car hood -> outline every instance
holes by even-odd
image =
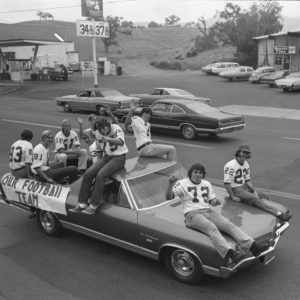
[[[282,78],[284,79],[280,79],[276,80],[276,83],[281,84],[291,84],[296,81],[297,81],[297,78]],[[298,80],[300,80],[299,78]]]
[[[234,202],[226,197],[227,195],[224,188],[214,187],[215,194],[217,195],[217,198],[222,200],[224,204],[211,208],[219,213],[225,218],[233,223],[252,237],[252,238],[257,239],[273,234],[275,230],[277,222],[276,217],[264,211],[240,202]],[[183,226],[185,227],[183,211],[183,207],[180,200],[177,198],[152,208],[141,210],[139,213],[151,215],[152,217],[160,219],[161,221],[173,223],[174,225]]]

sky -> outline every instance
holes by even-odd
[[[135,22],[147,22],[154,21],[158,23],[164,23],[166,17],[174,14],[179,17],[181,22],[188,22],[195,21],[202,16],[207,19],[213,17],[217,11],[223,10],[227,2],[232,2],[244,9],[248,8],[254,1],[237,1],[233,0],[229,1],[213,0],[206,1],[204,0],[103,0],[104,17],[108,15],[123,17],[124,20]],[[38,20],[37,11],[49,12],[53,15],[55,20],[75,22],[78,20],[84,20],[85,18],[81,16],[81,0],[0,0],[0,23],[14,23],[33,20]],[[300,0],[298,1],[277,1],[283,6],[282,15],[289,17],[300,17]]]

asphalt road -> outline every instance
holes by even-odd
[[[1,204],[0,213],[0,299],[170,299],[275,299],[299,299],[300,292],[299,277],[299,224],[300,201],[299,188],[300,180],[299,169],[300,163],[298,152],[300,142],[299,131],[299,120],[286,117],[275,117],[273,108],[300,110],[300,93],[286,93],[261,85],[253,85],[246,82],[227,82],[217,77],[205,76],[198,72],[160,72],[157,76],[137,77],[132,76],[110,77],[100,77],[99,85],[117,88],[125,93],[136,93],[150,91],[154,87],[164,86],[183,88],[199,95],[212,98],[214,106],[227,107],[234,105],[241,105],[246,115],[246,128],[242,131],[212,138],[203,135],[192,141],[187,142],[178,136],[153,135],[154,141],[173,144],[177,150],[179,162],[187,168],[197,160],[207,167],[207,176],[216,186],[221,184],[224,163],[231,159],[238,145],[248,143],[253,151],[250,163],[255,186],[269,190],[273,200],[286,205],[294,215],[289,229],[280,241],[276,253],[276,259],[266,267],[257,264],[245,269],[226,280],[211,277],[207,277],[201,285],[189,286],[174,281],[167,273],[162,265],[145,258],[92,239],[67,231],[59,238],[49,238],[42,233],[37,226],[35,220],[28,219],[26,213]],[[0,164],[1,172],[7,171],[9,147],[18,137],[21,130],[25,128],[32,129],[35,135],[33,143],[39,143],[39,133],[49,126],[56,133],[63,118],[70,117],[75,127],[75,117],[80,114],[86,117],[88,113],[65,114],[60,107],[55,106],[54,95],[61,95],[74,91],[82,86],[81,78],[75,78],[67,82],[43,83],[20,89],[17,93],[2,86],[0,121],[1,127],[0,144]],[[133,138],[128,134],[127,141],[131,156],[136,155]],[[263,116],[257,117],[250,114],[246,106],[255,107],[258,116],[264,108],[268,108]]]

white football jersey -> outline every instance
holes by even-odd
[[[173,191],[174,195],[179,197],[183,204],[183,208],[184,214],[196,210],[209,209],[210,207],[208,202],[212,199],[216,198],[216,197],[213,191],[212,186],[209,182],[203,179],[201,180],[200,184],[195,184],[188,178],[187,178],[177,181],[173,187]]]
[[[224,183],[226,183],[230,184],[232,188],[241,186],[245,184],[245,182],[251,180],[250,173],[250,169],[249,165],[247,161],[246,160],[242,166],[236,159],[234,159],[225,164],[224,169]]]
[[[123,145],[119,145],[108,143],[104,143],[104,150],[107,155],[112,156],[116,156],[124,154],[128,152],[128,149],[125,143],[125,138],[124,133],[120,126],[116,124],[111,124],[111,128],[110,132],[107,136],[107,137],[112,138],[118,138],[122,140],[123,141]]]
[[[33,147],[31,143],[25,140],[19,140],[12,144],[10,152],[10,161],[9,165],[10,169],[15,170],[24,167],[26,163],[32,164]]]
[[[37,174],[36,168],[41,168],[42,171],[45,171],[49,169],[49,149],[45,147],[42,143],[39,143],[33,150],[33,162],[31,168],[32,172],[35,174]]]
[[[132,119],[131,126],[133,130],[136,141],[136,147],[138,148],[142,145],[148,142],[151,142],[151,126],[149,122],[145,122],[142,118],[138,116],[133,116]]]
[[[69,150],[73,149],[73,146],[80,146],[80,142],[77,133],[73,130],[71,130],[69,135],[68,137],[64,135],[62,131],[60,131],[56,134],[55,139],[55,152],[57,153],[59,149]]]

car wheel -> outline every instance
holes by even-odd
[[[186,139],[190,140],[195,138],[196,134],[196,131],[192,125],[184,125],[181,130],[182,134],[182,136]]]
[[[290,90],[287,88],[283,88],[283,90],[284,92],[288,92]]]
[[[72,111],[71,107],[68,103],[64,103],[63,106],[64,112],[71,112]]]
[[[46,211],[42,210],[38,210],[37,213],[37,220],[38,224],[44,233],[51,236],[57,236],[61,233],[62,229],[61,223],[59,221],[55,215],[51,212]]]
[[[164,259],[165,264],[167,269],[174,278],[184,283],[192,284],[196,284],[200,282],[204,277],[204,273],[199,261],[195,256],[188,252],[182,249],[174,248],[170,248],[165,252]]]
[[[232,81],[236,81],[237,79],[238,78],[234,77],[233,76]]]

